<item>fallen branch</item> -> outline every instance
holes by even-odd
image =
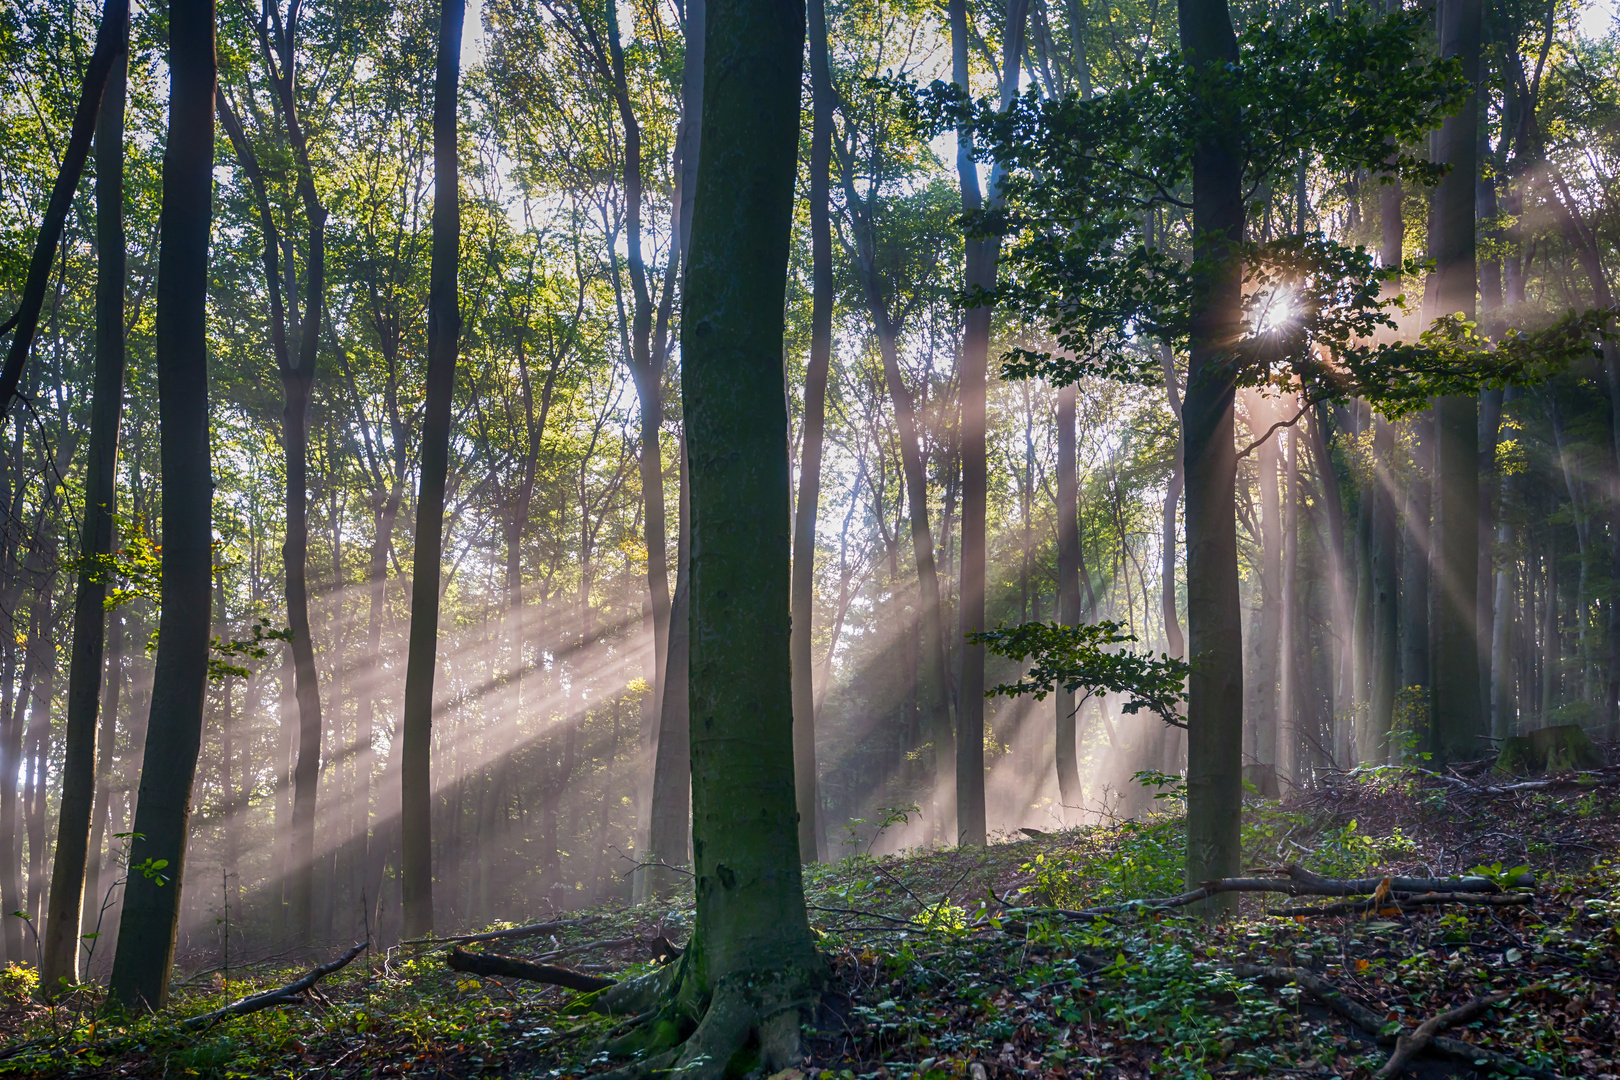
[[[244,1015],[282,1004],[301,1004],[305,1000],[304,993],[313,989],[318,981],[346,966],[368,948],[367,943],[359,943],[335,960],[315,968],[296,981],[276,989],[249,996],[214,1011],[186,1019],[180,1026],[188,1029],[208,1026],[229,1016]]]
[[[1465,1023],[1489,1008],[1508,999],[1511,995],[1504,991],[1480,996],[1463,1005],[1439,1014],[1422,1023],[1409,1035],[1397,1035],[1395,1048],[1385,1065],[1375,1074],[1374,1080],[1392,1080],[1403,1072],[1411,1059],[1424,1050],[1438,1033],[1454,1025]]]
[[[548,934],[558,930],[596,920],[599,916],[586,916],[580,918],[527,925],[503,930],[441,938],[427,937],[402,941],[400,945],[425,945],[462,944],[496,940],[508,940]]]
[[[546,952],[534,957],[534,961],[548,961],[572,955],[603,949],[618,948],[638,944],[652,944],[652,940],[634,936],[602,940],[561,948]]]
[[[1329,983],[1304,968],[1245,964],[1234,966],[1234,973],[1242,977],[1283,984],[1295,983],[1331,1010],[1346,1018],[1381,1045],[1394,1046],[1401,1034],[1410,1034],[1409,1029],[1402,1028],[1399,1033],[1385,1033],[1386,1023],[1382,1017],[1347,996]],[[1431,1048],[1450,1058],[1507,1074],[1532,1077],[1538,1080],[1559,1080],[1558,1074],[1550,1070],[1532,1068],[1507,1055],[1459,1040],[1434,1035],[1428,1044]]]
[[[1410,895],[1444,893],[1495,894],[1501,891],[1495,881],[1479,877],[1447,879],[1391,877],[1385,878],[1335,879],[1322,877],[1296,864],[1289,864],[1278,877],[1228,878],[1205,882],[1198,888],[1173,897],[1134,900],[1098,908],[1078,911],[1059,909],[1023,908],[1010,909],[1010,913],[1035,914],[1074,919],[1088,919],[1141,910],[1169,910],[1188,906],[1218,894],[1235,892],[1276,893],[1294,896],[1347,897],[1378,893],[1390,899],[1403,900]],[[1533,879],[1527,875],[1519,880],[1525,884],[1533,884]]]
[[[581,992],[592,992],[616,985],[617,980],[589,975],[570,969],[535,963],[497,954],[472,953],[457,947],[447,957],[447,966],[453,970],[483,976],[506,977],[560,986]]]
[[[1266,915],[1281,917],[1314,916],[1382,910],[1392,908],[1402,911],[1414,908],[1449,903],[1482,906],[1517,906],[1532,904],[1535,898],[1532,893],[1489,894],[1431,892],[1392,899],[1388,897],[1380,899],[1369,898],[1364,900],[1352,899],[1319,906],[1304,906],[1267,910]]]

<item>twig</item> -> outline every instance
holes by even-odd
[[[1439,1014],[1422,1023],[1410,1035],[1404,1034],[1397,1036],[1395,1048],[1385,1065],[1375,1074],[1374,1080],[1392,1080],[1403,1072],[1410,1060],[1424,1049],[1438,1033],[1454,1025],[1467,1022],[1492,1006],[1508,999],[1511,995],[1505,991],[1480,996],[1463,1005]]]
[[[1279,917],[1316,916],[1392,908],[1403,911],[1413,908],[1446,903],[1487,906],[1512,906],[1527,905],[1534,902],[1534,894],[1524,893],[1489,895],[1469,893],[1432,892],[1398,898],[1386,897],[1382,899],[1346,900],[1320,906],[1304,906],[1267,910],[1266,915]]]
[[[493,954],[471,953],[457,947],[447,957],[447,966],[454,970],[476,975],[508,977],[560,986],[582,992],[590,992],[617,985],[617,980],[589,975],[568,969],[533,963],[515,958]]]
[[[640,943],[651,943],[639,937],[632,936],[621,938],[596,941],[558,949],[543,953],[533,958],[537,961],[558,959],[562,957],[600,949],[617,948]]]
[[[497,931],[440,938],[428,937],[401,941],[400,945],[425,945],[462,944],[495,940],[507,940],[547,934],[568,927],[596,920],[600,916],[586,916],[581,918],[534,924]]]
[[[228,1016],[247,1014],[277,1005],[302,1003],[304,991],[311,991],[320,979],[345,967],[368,948],[367,943],[359,943],[335,960],[315,968],[299,979],[280,988],[243,998],[231,1004],[211,1012],[187,1019],[180,1026],[188,1029],[208,1026]]]

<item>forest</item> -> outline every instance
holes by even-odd
[[[1620,1069],[1620,115],[1620,8],[1599,0],[296,0],[11,0],[0,13],[0,1073],[17,1076],[946,1078],[1482,1075],[1614,1078]]]

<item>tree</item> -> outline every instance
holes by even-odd
[[[800,1013],[815,996],[819,969],[803,902],[793,777],[790,635],[790,481],[782,358],[783,312],[799,123],[800,59],[804,41],[804,7],[795,0],[710,0],[707,13],[702,138],[682,320],[683,399],[691,477],[691,757],[697,913],[692,937],[678,965],[616,987],[603,999],[610,1010],[639,1014],[655,1003],[659,1011],[637,1042],[656,1051],[620,1075],[655,1075],[674,1066],[686,1077],[721,1077],[748,1042],[756,1037],[763,1070],[772,1072],[798,1065]],[[665,1050],[670,1030],[686,1037],[680,1046]]]
[[[157,294],[156,352],[159,394],[163,556],[157,653],[127,885],[110,988],[112,996],[129,1008],[157,1008],[165,1004],[177,933],[192,789],[201,739],[212,606],[212,517],[207,338],[208,251],[211,227],[215,86],[215,14],[213,0],[172,0],[169,11],[169,133],[164,155]]]
[[[812,119],[808,198],[812,251],[812,302],[810,356],[805,375],[803,437],[798,498],[795,508],[791,594],[795,772],[801,858],[807,862],[825,859],[825,837],[820,828],[816,765],[816,704],[813,671],[814,571],[828,376],[831,355],[834,290],[830,187],[834,109],[837,97],[829,61],[826,0],[809,0],[808,10]]]
[[[1431,535],[1430,624],[1430,750],[1440,761],[1476,758],[1487,727],[1480,699],[1480,643],[1476,632],[1479,543],[1478,431],[1476,401],[1472,394],[1454,393],[1441,397],[1434,408],[1434,509]],[[1477,309],[1475,202],[1478,146],[1478,105],[1472,89],[1479,77],[1483,7],[1480,0],[1457,0],[1439,6],[1440,56],[1458,61],[1471,91],[1459,110],[1442,123],[1435,141],[1436,157],[1448,170],[1435,192],[1430,219],[1429,256],[1436,261],[1432,304],[1426,317],[1455,316],[1471,321]]]
[[[410,632],[401,737],[401,871],[403,934],[409,938],[432,934],[433,918],[431,746],[446,482],[449,465],[449,439],[461,321],[457,279],[460,233],[457,109],[460,53],[465,0],[441,0],[433,111],[434,203],[432,222],[431,276],[428,306],[428,362],[415,539]]]
[[[310,415],[325,302],[327,211],[316,190],[308,143],[296,100],[299,6],[293,2],[284,21],[277,4],[269,4],[255,28],[273,92],[276,127],[290,146],[306,227],[301,309],[292,245],[277,224],[267,184],[255,152],[222,87],[219,94],[218,111],[252,189],[263,235],[263,274],[269,301],[269,325],[273,356],[283,392],[282,439],[285,466],[283,572],[298,719],[290,843],[289,922],[295,939],[308,943],[313,933],[315,818],[323,722],[307,585],[309,540],[308,509]],[[283,294],[284,273],[289,295]],[[288,341],[296,336],[296,350]]]
[[[116,499],[116,463],[125,374],[124,297],[126,269],[124,225],[123,145],[129,16],[127,0],[114,0],[106,6],[114,50],[101,100],[94,142],[96,161],[96,359],[78,579],[75,600],[59,822],[41,964],[41,983],[47,993],[78,981],[79,936],[87,869],[96,783],[96,732],[100,705],[106,622],[107,558],[111,555]]]

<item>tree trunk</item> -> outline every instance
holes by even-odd
[[[810,355],[805,377],[803,432],[798,499],[795,508],[791,607],[793,619],[791,638],[793,677],[795,782],[799,819],[800,856],[805,862],[822,861],[826,858],[825,838],[818,827],[819,802],[815,734],[816,711],[813,677],[814,569],[821,466],[825,431],[825,403],[831,352],[834,293],[830,200],[830,175],[836,90],[831,81],[825,0],[808,0],[809,40],[812,93],[812,129],[808,203],[812,252],[812,302]]]
[[[1399,574],[1400,558],[1392,466],[1394,443],[1392,426],[1382,417],[1374,417],[1371,490],[1364,494],[1372,500],[1371,541],[1371,611],[1370,615],[1371,675],[1365,735],[1358,740],[1358,764],[1381,764],[1392,759],[1389,739],[1393,726],[1395,696],[1398,689]]]
[[[1078,527],[1078,470],[1076,436],[1077,388],[1072,384],[1059,389],[1057,407],[1057,548],[1059,622],[1066,626],[1078,626],[1082,619],[1079,579],[1082,560]],[[1075,716],[1077,710],[1074,693],[1060,687],[1055,695],[1056,742],[1055,759],[1058,783],[1060,820],[1067,824],[1077,820],[1083,805],[1083,795],[1078,768],[1078,752]]]
[[[1492,737],[1500,741],[1516,733],[1517,703],[1514,696],[1513,649],[1515,591],[1514,574],[1516,560],[1511,553],[1512,532],[1504,512],[1510,479],[1502,477],[1497,493],[1497,546],[1500,552],[1495,574],[1491,652],[1490,712]],[[1504,391],[1502,404],[1505,409],[1518,398],[1517,388],[1509,387]]]
[[[986,436],[986,385],[992,307],[972,298],[995,288],[1000,238],[970,239],[965,244],[964,286],[970,305],[965,313],[960,389],[963,482],[960,623],[963,632],[985,629],[986,525],[988,494]],[[984,784],[984,648],[964,640],[956,744],[956,802],[958,843],[980,846],[986,842],[986,814]],[[1001,61],[1000,106],[1005,110],[1017,92],[1028,0],[1009,0]],[[970,129],[958,129],[957,165],[964,211],[973,212],[983,207]],[[954,81],[970,94],[966,0],[951,0],[950,11]],[[999,167],[992,170],[990,202],[999,203]]]
[[[1475,399],[1471,395],[1442,398],[1436,405],[1436,493],[1432,537],[1430,750],[1440,762],[1477,757],[1486,728],[1480,702],[1476,596],[1479,547],[1478,431]],[[1428,318],[1457,313],[1472,321],[1476,312],[1475,225],[1478,107],[1472,94],[1459,111],[1445,120],[1435,140],[1436,159],[1451,169],[1435,191],[1430,223],[1430,256],[1437,264]],[[1469,82],[1477,82],[1480,66],[1482,0],[1452,0],[1439,8],[1440,56],[1458,59]]]
[[[691,634],[690,611],[690,472],[683,443],[681,467],[676,588],[671,607],[669,657],[654,766],[649,847],[653,861],[681,867],[688,862],[691,839],[689,681]],[[678,875],[664,866],[655,865],[638,871],[637,897],[641,902],[672,891],[679,882]]]
[[[431,826],[432,792],[430,772],[433,702],[443,540],[443,516],[457,353],[461,321],[457,289],[460,224],[457,131],[459,64],[465,0],[441,0],[433,118],[435,195],[432,219],[432,246],[428,316],[429,341],[412,589],[411,620],[401,736],[401,870],[403,935],[409,939],[433,933],[433,884]]]
[[[1185,454],[1189,657],[1193,667],[1188,700],[1188,829],[1185,874],[1189,883],[1229,876],[1240,870],[1241,769],[1243,677],[1235,508],[1234,386],[1228,356],[1239,331],[1242,270],[1235,256],[1224,248],[1242,241],[1245,216],[1237,138],[1220,135],[1235,129],[1236,117],[1222,113],[1193,147],[1193,232],[1200,238],[1194,259],[1210,261],[1204,289],[1191,314],[1189,378],[1182,411]],[[1178,0],[1181,45],[1194,71],[1237,61],[1237,47],[1226,0]],[[1231,901],[1215,900],[1211,910],[1236,910]]]
[[[715,0],[707,26],[702,140],[682,324],[683,388],[690,468],[691,553],[691,756],[697,911],[691,951],[702,959],[688,965],[713,992],[704,1024],[687,1044],[693,1056],[716,1048],[702,1074],[718,1076],[750,1031],[760,1032],[764,1072],[796,1064],[798,1008],[808,993],[816,960],[803,902],[793,781],[790,633],[790,482],[782,353],[785,287],[798,141],[804,8],[793,1]]]
[[[1301,787],[1301,772],[1298,766],[1301,721],[1304,716],[1305,659],[1310,655],[1301,635],[1306,626],[1299,594],[1299,531],[1298,527],[1300,492],[1298,457],[1300,432],[1296,425],[1288,431],[1284,472],[1283,543],[1281,597],[1281,638],[1280,704],[1275,769],[1280,791],[1286,796],[1287,789]]]
[[[1261,607],[1259,612],[1254,673],[1256,708],[1255,713],[1256,757],[1260,765],[1275,768],[1278,737],[1280,690],[1279,676],[1282,647],[1282,608],[1283,536],[1280,488],[1282,456],[1277,436],[1274,431],[1257,449],[1261,510]],[[1266,399],[1264,407],[1258,410],[1255,437],[1263,435],[1280,416],[1276,401]]]
[[[126,264],[123,213],[123,143],[128,31],[128,0],[109,0],[105,18],[116,24],[108,32],[115,44],[96,128],[96,353],[80,556],[70,661],[59,823],[42,957],[41,985],[47,994],[78,981],[78,956],[96,784],[96,739],[103,673],[106,578],[97,562],[112,552],[116,486],[116,461],[125,372],[124,295]]]
[[[1401,643],[1400,677],[1403,688],[1417,688],[1426,692],[1429,684],[1429,627],[1430,533],[1432,415],[1432,411],[1420,414],[1412,420],[1412,457],[1409,483],[1404,501],[1402,547],[1400,635]],[[1427,746],[1426,736],[1418,745]]]
[[[215,94],[214,5],[212,0],[171,0],[169,11],[169,129],[164,158],[155,334],[159,397],[163,563],[158,645],[131,855],[132,872],[126,889],[110,993],[128,1008],[159,1008],[166,1002],[177,933],[191,795],[201,737],[211,616],[212,524],[207,349],[208,246],[210,237]]]

